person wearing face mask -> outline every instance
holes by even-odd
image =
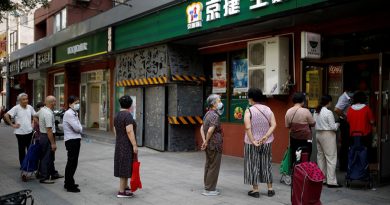
[[[216,188],[218,179],[220,167],[222,154],[223,140],[223,132],[221,127],[220,116],[224,111],[224,107],[219,95],[211,94],[206,101],[209,108],[208,112],[205,114],[202,125],[200,131],[203,141],[201,148],[203,150],[205,150],[206,156],[206,160],[204,174],[204,191],[201,195],[208,196],[215,196],[221,194]]]
[[[274,139],[273,132],[276,127],[276,122],[275,117],[271,109],[267,106],[259,103],[264,101],[265,97],[260,89],[254,88],[250,88],[248,91],[248,100],[251,107],[245,110],[244,121],[246,132],[245,131],[244,160],[244,183],[247,184],[252,185],[252,189],[247,193],[250,197],[260,198],[258,183],[267,183],[268,189],[267,195],[271,197],[275,195],[275,192],[272,187],[273,176],[272,175],[272,143]]]
[[[77,168],[80,149],[81,135],[82,131],[82,127],[78,117],[78,112],[80,105],[79,98],[75,96],[69,96],[68,101],[69,109],[65,113],[63,119],[63,125],[65,146],[68,153],[67,155],[68,157],[66,166],[65,171],[65,181],[64,188],[69,192],[80,192],[80,189],[78,188],[78,184],[75,184],[74,175]]]

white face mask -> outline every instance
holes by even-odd
[[[78,111],[80,108],[80,104],[78,103],[73,105],[73,110]]]
[[[217,106],[217,111],[219,115],[222,115],[224,112],[224,106],[222,102],[219,102]]]

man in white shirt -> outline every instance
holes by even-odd
[[[26,151],[30,145],[32,138],[33,132],[32,121],[33,117],[36,113],[32,106],[28,105],[28,95],[25,93],[20,93],[17,98],[19,104],[15,106],[4,115],[4,119],[14,128],[14,132],[16,136],[18,141],[19,157],[20,165],[22,164],[26,154]],[[15,121],[14,123],[11,121],[11,116]]]
[[[64,138],[66,149],[68,152],[68,158],[65,170],[65,181],[64,188],[69,192],[80,192],[80,189],[78,188],[78,184],[75,184],[74,175],[77,168],[80,149],[80,145],[82,129],[82,126],[79,120],[77,111],[79,110],[80,106],[79,98],[75,96],[69,96],[68,101],[69,109],[65,113],[63,118],[63,122]]]
[[[54,154],[57,148],[55,138],[55,123],[53,110],[56,104],[56,98],[53,96],[47,96],[45,103],[46,106],[42,107],[38,113],[39,123],[39,128],[41,133],[40,138],[40,143],[42,156],[41,160],[40,169],[40,174],[42,178],[39,183],[51,184],[55,182],[50,179],[50,176],[56,175],[54,165]],[[55,177],[58,178],[60,177]]]
[[[346,120],[346,113],[348,109],[351,104],[351,99],[353,95],[352,88],[346,86],[348,86],[347,84],[345,87],[345,92],[339,97],[334,109],[335,113],[339,116],[340,128],[341,142],[341,146],[339,152],[340,153],[339,160],[339,167],[340,171],[345,171],[347,170],[348,158],[348,152],[349,146],[348,142],[349,134],[349,125],[347,121]]]

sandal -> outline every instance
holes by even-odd
[[[273,190],[268,190],[268,197],[271,197],[275,195],[275,191]]]

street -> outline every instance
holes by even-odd
[[[182,152],[178,153],[168,152],[160,152],[145,148],[140,148],[139,157],[141,164],[141,178],[144,188],[136,192],[134,198],[126,199],[118,199],[116,195],[119,184],[118,179],[113,176],[113,167],[114,145],[109,143],[99,142],[93,139],[83,140],[78,166],[75,177],[76,182],[80,185],[81,193],[67,193],[63,187],[63,179],[58,179],[53,185],[41,184],[36,179],[25,182],[21,182],[17,153],[17,142],[11,128],[0,123],[0,196],[24,189],[31,189],[37,205],[62,205],[73,204],[77,205],[92,204],[270,204],[290,204],[290,187],[279,183],[279,164],[274,164],[274,188],[277,194],[271,198],[266,196],[266,184],[261,184],[261,195],[260,199],[248,197],[246,192],[251,188],[243,183],[243,159],[235,157],[223,156],[218,188],[222,195],[214,197],[202,196],[204,152]],[[390,186],[384,187],[377,187],[373,190],[339,188],[331,190],[324,185],[321,199],[324,204],[343,204],[347,205],[356,204],[390,204]],[[55,165],[58,171],[63,175],[66,163],[66,152],[63,141],[58,141]]]

